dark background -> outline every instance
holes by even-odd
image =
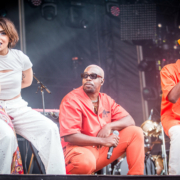
[[[24,1],[25,7],[25,22],[27,54],[33,63],[33,70],[37,78],[41,81],[51,90],[52,94],[45,93],[45,107],[48,109],[58,109],[61,101],[64,96],[74,88],[81,86],[81,80],[80,75],[86,67],[91,64],[96,64],[102,67],[105,71],[105,83],[102,88],[102,92],[106,93],[116,100],[115,101],[124,107],[133,117],[139,126],[143,121],[142,116],[142,111],[140,95],[139,73],[137,67],[137,61],[136,46],[130,41],[124,42],[120,40],[120,18],[112,18],[106,14],[106,11],[104,1],[98,1],[101,3],[87,3],[83,8],[83,16],[88,20],[89,24],[87,29],[73,28],[66,26],[66,19],[68,16],[68,6],[66,1],[57,1],[57,15],[54,20],[48,21],[41,16],[41,7],[32,7],[28,1]],[[36,93],[38,86],[35,79],[34,80],[32,86],[22,90],[22,96],[29,104],[33,108],[42,108],[42,101],[40,92]],[[19,29],[18,14],[18,1],[13,0],[4,2],[7,12],[7,17],[15,23],[17,29]],[[77,63],[72,61],[72,57],[78,57],[83,59]],[[19,49],[19,43],[15,48]]]

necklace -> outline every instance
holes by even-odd
[[[94,103],[98,102],[98,98],[97,100],[91,100],[92,103]]]

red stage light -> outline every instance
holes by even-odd
[[[117,17],[118,15],[119,17],[120,12],[120,8],[116,6],[111,6],[110,11],[112,15]]]
[[[80,58],[76,57],[73,57],[72,60],[78,60]]]
[[[31,3],[35,6],[40,6],[42,2],[42,0],[31,0]]]

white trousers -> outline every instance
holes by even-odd
[[[10,174],[11,170],[11,168],[12,158],[14,153],[17,148],[17,141],[14,132],[11,128],[5,121],[0,119],[0,174]]]
[[[57,125],[49,119],[26,105],[29,104],[20,97],[14,100],[4,101],[0,101],[0,105],[3,107],[8,115],[14,118],[12,122],[14,126],[16,133],[20,135],[32,143],[38,151],[41,159],[45,167],[46,174],[65,174],[65,165],[63,152],[60,140],[60,137]],[[11,167],[12,156],[17,146],[16,139],[11,128],[2,120],[0,120],[0,173],[5,174],[9,174]]]
[[[176,126],[171,127],[168,132],[170,137],[170,148],[169,165],[169,175],[180,175],[180,125],[176,125]]]

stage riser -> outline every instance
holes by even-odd
[[[173,180],[179,180],[180,178],[180,176],[104,176],[80,175],[0,175],[0,180],[125,180],[129,179],[136,180]]]

